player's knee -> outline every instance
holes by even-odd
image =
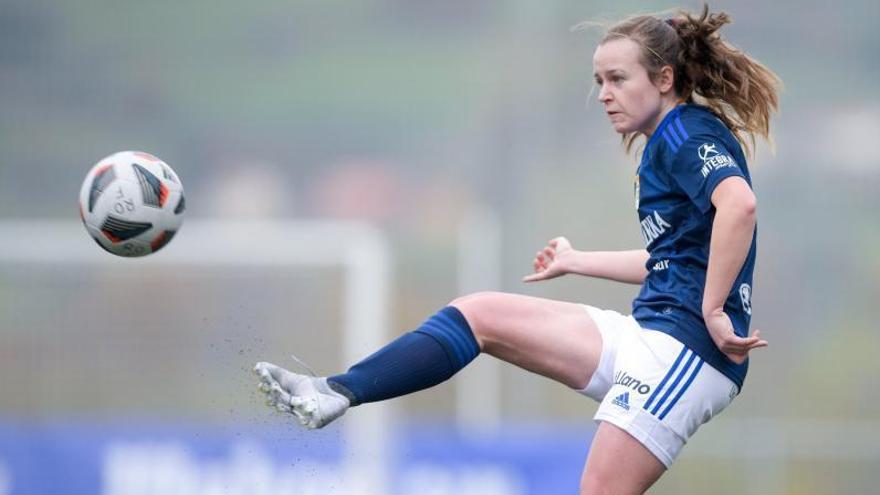
[[[449,304],[462,312],[468,322],[475,337],[483,349],[485,341],[497,340],[498,325],[492,325],[493,315],[497,315],[505,295],[499,292],[484,291],[471,294],[454,299]]]

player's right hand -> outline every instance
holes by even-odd
[[[533,261],[533,265],[534,273],[523,278],[523,282],[531,282],[552,279],[568,273],[569,271],[566,265],[566,259],[575,252],[570,243],[566,238],[561,236],[550,240],[542,250],[537,252]]]

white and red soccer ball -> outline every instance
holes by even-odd
[[[184,216],[185,202],[182,183],[170,166],[155,156],[137,151],[123,151],[109,156],[101,160],[90,169],[82,185],[79,198],[80,215],[88,232],[101,247],[112,254],[128,257],[144,256],[157,251],[167,244],[180,228]]]

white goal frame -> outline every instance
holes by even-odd
[[[193,219],[185,221],[180,233],[161,252],[142,258],[122,258],[110,255],[96,246],[78,220],[17,219],[0,221],[0,264],[77,265],[181,265],[206,267],[275,267],[289,269],[303,266],[343,268],[344,292],[341,303],[344,308],[342,354],[345,363],[354,363],[385,343],[390,311],[390,251],[386,239],[377,228],[361,222],[338,221],[212,220]],[[359,494],[390,493],[390,441],[393,407],[389,401],[370,405],[342,419],[345,449],[342,459],[344,493]]]

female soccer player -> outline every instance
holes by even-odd
[[[266,362],[255,367],[271,406],[292,414],[307,428],[320,428],[356,405],[401,396],[445,381],[483,352],[562,383],[600,402],[595,418],[599,423],[581,479],[581,494],[643,493],[662,475],[697,428],[725,408],[741,390],[751,350],[768,345],[756,331],[749,335],[755,245],[756,203],[743,149],[757,135],[769,138],[769,117],[777,107],[779,79],[763,65],[724,42],[716,31],[731,20],[726,13],[709,14],[706,6],[700,15],[681,12],[667,21],[653,16],[633,16],[609,28],[594,53],[593,64],[599,99],[615,131],[621,134],[627,151],[639,136],[647,138],[635,183],[637,210],[645,249],[616,252],[578,252],[563,236],[552,240],[536,256],[527,283],[572,273],[642,285],[629,316],[588,306],[505,293],[477,293],[456,299],[415,330],[400,337],[340,375],[319,378],[296,374]]]

